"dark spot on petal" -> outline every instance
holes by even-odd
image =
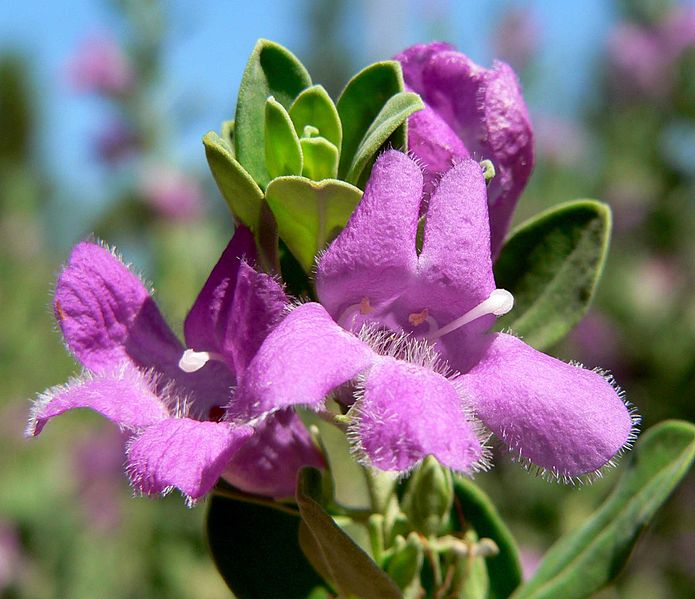
[[[208,420],[216,422],[221,422],[224,418],[226,411],[222,406],[213,406],[209,411],[208,416]]]

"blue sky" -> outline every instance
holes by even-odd
[[[290,48],[301,57],[306,50],[302,9],[303,1],[254,0],[250,2],[231,0],[214,0],[203,2],[166,1],[173,26],[167,39],[163,94],[171,104],[183,99],[193,112],[188,127],[173,137],[172,157],[201,170],[205,168],[200,138],[207,130],[218,128],[220,122],[232,116],[236,91],[247,55],[258,37],[270,38]],[[115,21],[105,2],[97,0],[26,0],[3,2],[0,11],[0,49],[20,49],[29,57],[41,103],[42,127],[50,133],[42,139],[42,151],[50,169],[67,188],[79,193],[96,189],[100,180],[89,159],[89,141],[105,116],[102,104],[74,93],[65,82],[65,63],[86,35],[114,27]],[[410,44],[429,40],[434,27],[432,16],[440,5],[448,6],[452,14],[437,30],[480,63],[488,65],[493,57],[487,41],[499,14],[507,8],[522,3],[503,0],[357,0],[349,3],[342,32],[357,67],[392,54]],[[611,26],[610,3],[603,0],[587,0],[559,3],[548,0],[523,2],[532,9],[541,24],[540,56],[536,80],[528,99],[532,112],[569,116],[586,101],[590,68]]]

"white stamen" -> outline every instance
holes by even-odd
[[[218,358],[210,352],[203,351],[199,352],[191,349],[186,349],[180,359],[178,365],[181,370],[188,373],[192,373],[197,371],[204,367],[208,360]]]
[[[460,317],[456,319],[447,325],[427,335],[428,338],[433,339],[441,337],[483,316],[491,314],[498,316],[504,315],[512,309],[514,304],[514,300],[513,296],[509,291],[502,289],[495,289],[487,299]]]

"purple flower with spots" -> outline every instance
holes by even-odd
[[[349,407],[349,434],[359,458],[375,468],[404,473],[429,454],[456,471],[469,473],[487,464],[478,420],[507,445],[515,457],[565,481],[597,472],[634,440],[636,420],[610,377],[548,357],[509,334],[488,332],[496,317],[512,308],[511,293],[496,288],[492,270],[486,185],[480,164],[465,158],[444,175],[424,208],[424,236],[419,248],[418,225],[423,209],[423,175],[416,161],[401,153],[390,150],[376,161],[362,200],[346,227],[318,261],[316,281],[320,302],[298,306],[268,336],[250,364],[229,411],[230,418],[240,422],[283,407],[302,404],[321,411],[328,393]]]
[[[78,243],[57,282],[54,310],[69,350],[84,367],[86,373],[65,385],[49,389],[35,402],[26,434],[38,435],[49,419],[73,408],[91,408],[131,433],[127,448],[127,470],[134,489],[145,494],[161,493],[176,487],[193,502],[208,492],[221,475],[246,492],[272,496],[293,495],[297,468],[305,464],[321,467],[322,461],[303,425],[292,411],[279,411],[253,425],[223,422],[224,406],[230,402],[233,387],[242,382],[248,365],[267,334],[284,316],[287,299],[280,285],[270,276],[256,272],[247,262],[254,258],[254,241],[247,229],[239,228],[214,268],[187,317],[183,328],[188,349],[184,348],[164,320],[146,287],[119,259],[102,246],[88,242]]]
[[[477,160],[491,159],[497,173],[488,190],[492,251],[496,255],[504,238],[516,203],[526,184],[534,162],[533,137],[528,113],[516,75],[506,63],[496,61],[491,70],[480,67],[449,44],[438,42],[413,46],[396,56],[402,67],[406,85],[422,97],[426,107],[411,116],[408,123],[408,148],[424,165],[426,193],[431,192],[441,176],[450,169],[453,163],[469,156]]]

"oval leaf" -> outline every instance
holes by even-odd
[[[479,538],[486,537],[492,539],[497,544],[499,551],[497,555],[485,558],[485,562],[489,576],[489,599],[506,599],[522,581],[522,573],[517,545],[511,533],[502,520],[492,502],[482,490],[473,483],[461,477],[455,476],[454,481],[455,504],[451,519],[455,521],[459,513],[471,524]]]
[[[304,138],[300,140],[301,147],[304,161],[302,173],[303,176],[315,181],[320,181],[324,179],[333,178],[337,176],[339,155],[337,147],[323,137],[313,137],[311,138]]]
[[[275,217],[280,236],[307,273],[311,272],[316,254],[330,243],[344,227],[361,197],[362,193],[359,189],[345,182],[331,179],[315,182],[303,177],[280,177],[272,181],[268,186],[266,193],[266,200]]]
[[[344,179],[352,166],[354,157],[367,132],[389,98],[405,90],[401,68],[399,63],[395,61],[383,61],[368,66],[352,78],[343,91],[337,102],[337,108],[342,125],[343,133],[343,139],[340,153],[339,178]]]
[[[239,89],[235,119],[235,152],[237,159],[260,186],[265,187],[270,179],[265,163],[265,144],[264,140],[265,120],[265,105],[268,97],[273,96],[283,107],[288,108],[300,92],[311,85],[309,73],[297,58],[285,48],[275,43],[261,39],[256,44],[245,69]]]
[[[362,175],[366,167],[373,162],[380,148],[387,142],[400,126],[404,125],[411,114],[425,107],[419,95],[411,92],[401,92],[389,98],[368,129],[358,147],[345,180],[355,184],[363,179]]]
[[[268,507],[213,495],[209,502],[207,521],[207,531],[208,543],[216,566],[230,589],[241,599],[278,598],[303,599],[324,583],[306,559],[298,543],[299,517]]]
[[[289,108],[289,114],[298,134],[302,136],[304,129],[308,126],[317,128],[320,135],[333,144],[336,148],[340,148],[342,141],[342,127],[336,107],[325,89],[320,85],[315,85],[302,91]]]
[[[299,140],[289,115],[283,106],[272,97],[269,97],[266,102],[265,113],[265,153],[266,167],[271,178],[287,175],[301,175],[303,166],[302,151]]]
[[[296,497],[302,520],[300,531],[300,545],[313,565],[324,577],[332,581],[341,596],[349,597],[354,596],[364,599],[399,599],[401,594],[397,586],[358,545],[347,536],[315,499],[321,492],[321,472],[315,469],[307,467],[300,471]]]
[[[216,183],[223,197],[236,218],[254,232],[258,232],[264,200],[263,193],[260,188],[234,157],[228,144],[214,132],[208,132],[203,139],[207,160]]]
[[[579,321],[588,309],[606,260],[611,228],[611,213],[607,205],[592,200],[580,200],[566,203],[545,212],[518,227],[504,245],[495,267],[497,286],[511,291],[515,299],[514,310],[498,321],[498,329],[509,328],[535,348],[544,349],[561,340]]]
[[[641,533],[657,510],[664,502],[689,469],[695,457],[695,426],[688,422],[667,421],[652,428],[643,435],[634,452],[628,468],[611,495],[584,525],[559,540],[547,553],[534,577],[514,593],[513,599],[549,599],[559,597],[566,599],[580,599],[590,596],[614,579],[621,571]]]

